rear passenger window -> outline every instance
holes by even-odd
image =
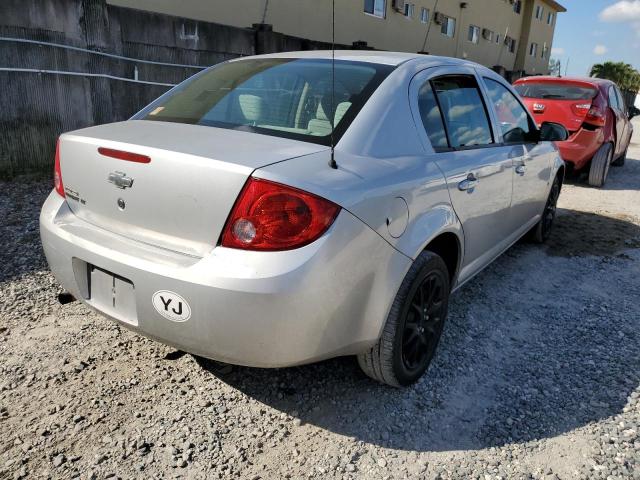
[[[418,103],[420,113],[423,124],[434,150],[438,151],[449,147],[445,130],[441,113],[435,98],[431,85],[428,81],[421,88],[419,92]]]
[[[621,111],[625,112],[626,110],[625,100],[620,91],[616,86],[615,89],[615,90],[618,102],[618,105]]]
[[[473,76],[457,75],[440,77],[431,81],[431,85],[437,97],[444,121],[450,147],[457,148],[487,145],[493,143],[489,119],[476,81]]]
[[[533,129],[528,115],[524,107],[516,98],[505,86],[494,80],[485,77],[485,83],[487,87],[489,97],[493,105],[499,121],[504,143],[524,143],[528,140]]]
[[[619,107],[618,100],[615,91],[613,87],[609,87],[609,102],[611,107],[614,108],[618,109]]]

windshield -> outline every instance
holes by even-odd
[[[329,145],[332,131],[332,118],[337,141],[373,92],[394,67],[361,62],[335,61],[335,89],[332,95],[332,75],[331,60],[319,59],[294,59],[270,58],[233,61],[211,68],[191,78],[140,112],[134,119],[174,122],[202,125],[241,130]]]
[[[523,97],[542,99],[580,100],[591,100],[596,96],[597,92],[596,88],[592,87],[581,86],[564,83],[541,82],[537,83],[531,82],[519,84],[514,86],[519,95]]]

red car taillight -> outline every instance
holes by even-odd
[[[580,117],[583,117],[588,114],[588,113],[591,108],[592,104],[590,103],[584,103],[580,104],[575,104],[571,106],[571,108],[574,114]]]
[[[272,251],[294,249],[308,244],[316,240],[330,227],[340,210],[339,206],[325,199],[298,189],[266,180],[250,178],[245,185],[234,206],[223,231],[221,239],[221,246],[249,250]]]
[[[64,198],[65,194],[62,178],[60,160],[60,143],[59,138],[56,144],[56,149],[54,165],[54,185],[56,192]]]
[[[602,110],[595,106],[592,106],[587,113],[586,118],[585,116],[584,122],[598,127],[604,127],[606,123],[606,114]]]

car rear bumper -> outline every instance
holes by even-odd
[[[343,209],[329,231],[315,242],[302,248],[284,252],[248,252],[218,247],[203,258],[197,258],[147,245],[107,231],[77,218],[60,196],[53,191],[44,204],[40,219],[42,243],[50,268],[63,287],[78,299],[135,331],[185,351],[224,362],[259,367],[278,367],[300,364],[340,355],[356,354],[371,346],[378,338],[396,292],[411,262],[353,215]],[[159,291],[176,292],[189,306],[191,314],[187,321],[173,321],[160,314],[153,305],[152,298]],[[109,303],[109,290],[98,292],[108,275],[113,275],[114,283],[123,282],[124,287],[114,288],[113,296],[128,295],[125,306],[112,309]],[[97,266],[100,280],[89,280],[88,266]]]
[[[585,167],[593,157],[604,141],[604,136],[603,129],[599,128],[595,130],[589,130],[582,128],[572,134],[568,140],[563,142],[556,142],[564,161],[572,164],[574,170],[579,170]]]

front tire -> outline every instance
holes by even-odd
[[[433,252],[425,251],[418,256],[405,277],[393,303],[381,336],[377,343],[368,351],[358,356],[358,363],[366,375],[382,383],[397,387],[410,385],[419,379],[427,369],[432,359],[442,333],[447,314],[450,289],[450,279],[448,270],[442,258]]]
[[[606,180],[611,162],[612,162],[613,150],[613,145],[610,143],[606,143],[599,148],[592,160],[589,175],[588,184],[594,187],[602,187]]]

